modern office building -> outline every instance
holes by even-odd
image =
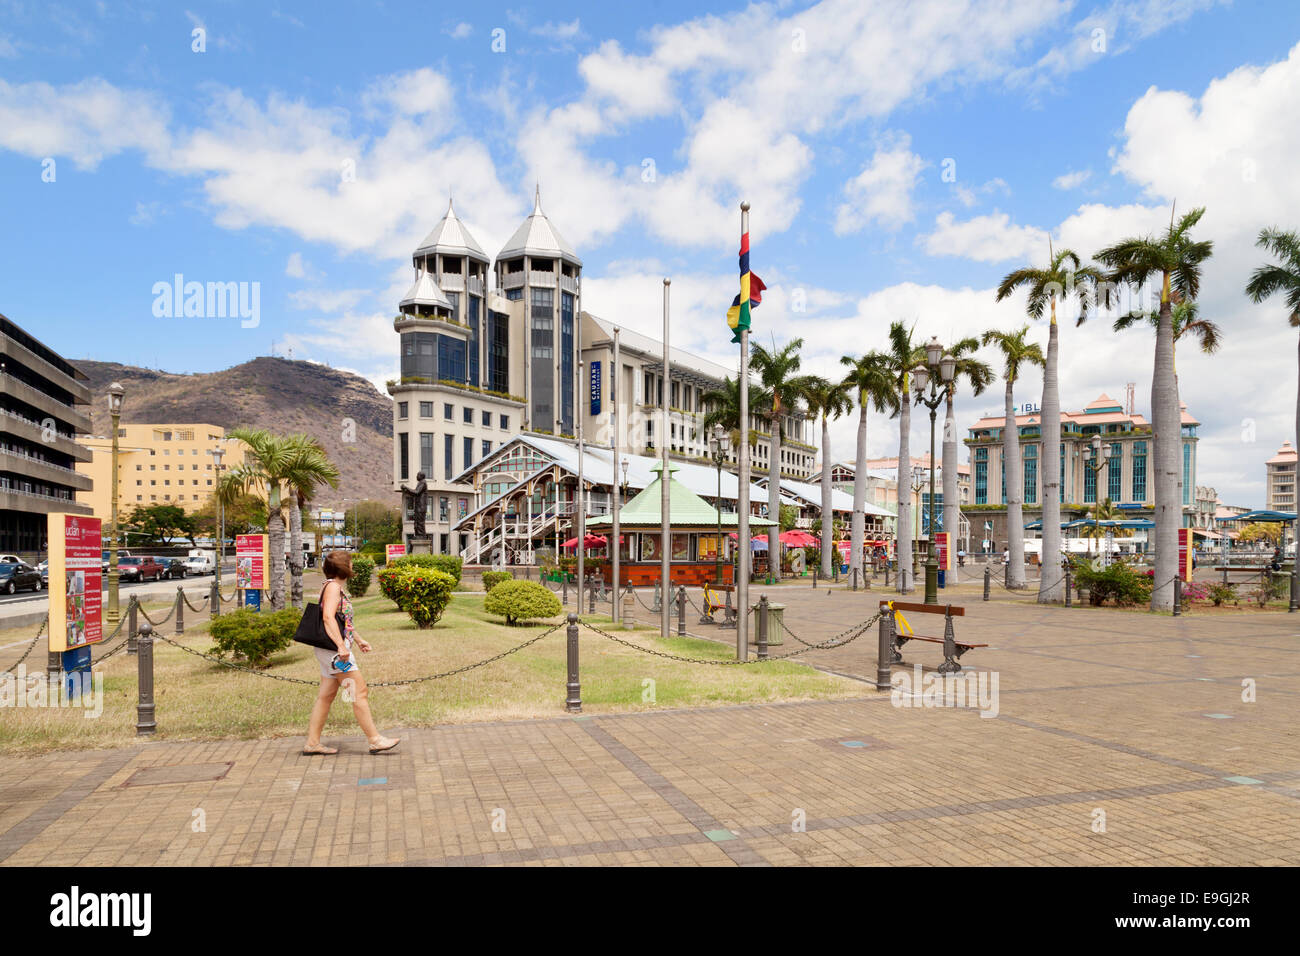
[[[77,471],[77,464],[90,460],[91,454],[76,438],[90,430],[90,420],[83,409],[92,399],[84,373],[5,317],[0,314],[0,551],[15,553],[25,558],[40,559],[46,552],[47,514],[52,512],[91,513],[90,507],[75,500],[78,493],[92,490],[92,478]]]
[[[1283,443],[1274,456],[1266,462],[1265,509],[1286,512],[1296,512],[1296,485],[1297,451],[1289,441]]]
[[[1135,518],[1150,517],[1154,508],[1154,485],[1148,478],[1153,438],[1152,426],[1142,415],[1126,411],[1120,403],[1103,394],[1079,412],[1061,412],[1061,522],[1086,517],[1097,503],[1109,497],[1116,509]],[[973,476],[973,502],[964,509],[972,522],[974,539],[990,538],[996,551],[1006,543],[1006,490],[1002,456],[1002,440],[1005,416],[989,414],[972,425],[965,442],[970,451]],[[1038,411],[1015,417],[1022,458],[1024,520],[1027,524],[1042,519],[1041,423]],[[1181,409],[1182,502],[1185,526],[1194,526],[1198,507],[1195,501],[1198,421],[1189,414],[1184,403]],[[1110,458],[1098,471],[1088,465],[1084,451],[1096,436],[1111,450]]]
[[[581,421],[586,442],[608,446],[613,436],[613,323],[581,311],[581,260],[542,211],[538,193],[533,210],[492,262],[451,208],[413,254],[414,279],[393,324],[400,341],[401,374],[387,385],[394,402],[393,488],[412,487],[423,472],[428,494],[424,525],[435,553],[461,554],[474,561],[484,549],[472,543],[473,530],[463,519],[487,503],[475,481],[475,465],[521,433],[572,440]],[[658,411],[666,386],[671,407],[668,440],[672,458],[709,464],[702,396],[736,372],[674,348],[670,353],[671,371],[665,383],[661,342],[628,330],[620,331],[620,427],[626,451],[653,456],[665,440]],[[806,479],[815,456],[803,417],[790,416],[786,422],[783,475]],[[754,474],[766,474],[768,447],[755,417]],[[402,526],[406,539],[415,531],[409,507]],[[578,361],[585,363],[579,396]]]
[[[224,450],[222,469],[226,470],[243,463],[244,443],[226,439],[224,427],[204,423],[181,423],[177,424],[120,424],[118,431],[118,476],[119,516],[125,518],[136,506],[175,505],[190,513],[202,508],[217,487],[211,451],[219,447]],[[78,500],[91,508],[94,515],[108,521],[111,515],[112,474],[112,436],[90,436],[84,442],[93,454],[91,460],[78,466],[78,470],[94,481],[93,491],[79,493]]]
[[[891,516],[884,524],[885,531],[891,536],[896,530],[898,457],[867,458],[866,503],[890,511]],[[930,455],[912,456],[908,475],[925,472],[920,490],[915,487],[909,489],[914,515],[919,517],[919,529],[922,535],[928,534],[929,483]],[[856,463],[851,461],[838,461],[832,467],[832,483],[834,487],[852,496],[854,492]],[[959,464],[957,470],[959,503],[964,507],[971,502],[971,470],[969,464]],[[943,495],[942,490],[943,474],[942,463],[938,462],[934,468],[936,530],[942,530]],[[963,514],[957,540],[964,541],[968,538],[968,522]],[[807,480],[814,485],[820,481],[821,472],[820,468]]]

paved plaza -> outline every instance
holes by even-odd
[[[1236,612],[1175,617],[1102,609],[1041,608],[1019,595],[983,603],[973,583],[947,595],[968,608],[956,634],[991,647],[970,652],[962,661],[987,683],[997,675],[996,717],[983,717],[976,708],[894,706],[894,695],[875,691],[876,629],[844,647],[807,653],[809,663],[864,680],[860,699],[566,716],[558,685],[554,719],[407,729],[396,753],[371,757],[361,736],[330,740],[343,750],[334,758],[301,756],[302,738],[201,742],[148,741],[126,750],[0,758],[0,863],[8,865],[298,864],[529,865],[643,864],[771,865],[808,864],[1275,865],[1300,863],[1300,668],[1296,662],[1297,615]],[[787,605],[786,618],[799,636],[819,641],[872,614],[882,594],[795,585],[763,589]],[[942,660],[941,647],[913,642],[904,647],[904,660],[930,671]],[[942,619],[912,616],[918,633],[942,634]],[[584,631],[583,654],[599,653],[599,636]],[[719,633],[688,615],[688,630],[701,635]]]

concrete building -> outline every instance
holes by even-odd
[[[216,488],[216,476],[210,451],[219,447],[225,451],[222,466],[224,471],[243,463],[244,449],[242,442],[226,440],[223,427],[204,423],[175,424],[120,424],[118,438],[118,474],[119,516],[124,519],[137,506],[176,505],[191,513],[203,507]],[[78,471],[93,479],[93,490],[79,493],[78,500],[91,508],[93,514],[107,522],[111,517],[112,472],[111,436],[91,436],[84,441],[92,455],[91,461],[78,465]]]
[[[52,512],[91,513],[90,507],[75,500],[78,493],[91,491],[93,479],[77,470],[79,464],[90,460],[91,454],[76,438],[90,430],[90,420],[83,410],[92,399],[84,373],[5,317],[0,314],[0,550],[36,560],[46,553],[47,515]]]
[[[1297,451],[1289,441],[1284,443],[1274,456],[1266,462],[1265,509],[1287,512],[1296,512],[1296,479]]]
[[[1120,403],[1103,394],[1079,412],[1061,412],[1061,522],[1086,517],[1096,503],[1109,497],[1115,508],[1133,518],[1150,517],[1154,507],[1154,483],[1148,480],[1148,465],[1151,459],[1153,434],[1151,425],[1142,415],[1125,411]],[[1002,436],[1006,417],[1000,414],[984,416],[971,427],[965,442],[970,451],[973,476],[973,501],[967,509],[976,543],[987,538],[995,551],[1003,548],[1006,541],[1005,477],[1002,466]],[[1042,520],[1041,424],[1039,413],[1035,411],[1015,418],[1022,458],[1024,523]],[[1199,508],[1195,501],[1198,421],[1189,414],[1184,403],[1181,410],[1182,480],[1184,526],[1194,526]],[[1096,436],[1112,450],[1110,460],[1098,473],[1086,464],[1084,451]]]
[[[885,530],[891,537],[896,531],[898,457],[867,458],[866,500],[868,504],[888,511],[891,515],[884,525]],[[909,475],[919,468],[925,472],[924,486],[919,490],[911,487],[909,494],[917,520],[913,526],[924,535],[928,533],[928,511],[930,456],[926,454],[912,457]],[[852,497],[854,491],[856,463],[851,461],[839,461],[832,466],[832,485]],[[971,503],[971,469],[969,464],[959,464],[957,469],[959,500],[963,507]],[[942,530],[943,495],[942,490],[943,470],[941,461],[935,464],[935,513],[937,521],[936,530]],[[965,542],[969,529],[967,519],[964,514],[956,540]],[[822,474],[819,468],[809,479],[810,484],[818,484]]]

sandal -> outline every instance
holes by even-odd
[[[334,755],[339,752],[337,748],[330,748],[319,745],[319,749],[309,749],[305,747],[302,751],[302,755],[310,756],[315,755]]]
[[[380,746],[371,746],[369,749],[369,753],[373,755],[388,751],[396,747],[400,742],[400,738],[395,738],[385,744]]]

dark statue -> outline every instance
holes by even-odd
[[[407,487],[403,482],[401,489],[404,505],[412,506],[414,527],[413,534],[422,537],[426,535],[425,520],[428,497],[427,493],[426,476],[422,471],[416,474],[417,484],[413,489]]]

